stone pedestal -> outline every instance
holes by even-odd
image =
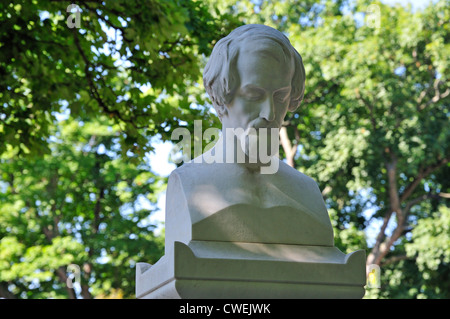
[[[154,265],[138,263],[136,273],[136,298],[225,298],[229,299],[244,298],[363,298],[366,280],[365,267],[365,252],[361,250],[346,255],[334,246],[333,232],[329,218],[319,190],[313,180],[280,162],[280,169],[275,176],[259,177],[256,187],[267,188],[271,191],[263,198],[268,198],[268,202],[278,206],[260,207],[267,204],[263,199],[259,201],[258,205],[245,203],[236,195],[227,197],[227,191],[240,192],[239,187],[231,182],[238,173],[233,165],[223,164],[215,168],[186,164],[174,171],[169,179],[166,207],[166,254]],[[208,168],[213,170],[227,188],[220,192],[215,192],[212,185],[218,181],[197,172],[209,173]],[[285,189],[276,181],[293,182]],[[226,172],[231,180],[226,179],[222,172]],[[296,199],[287,202],[285,198]]]
[[[192,241],[187,245],[176,241],[172,250],[153,266],[142,263],[138,264],[136,275],[136,297],[144,299],[151,298],[225,298],[229,299],[244,298],[252,299],[257,298],[287,299],[292,298],[360,298],[364,297],[365,273],[365,252],[361,250],[345,255],[334,247],[226,242]]]

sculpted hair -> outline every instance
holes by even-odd
[[[305,72],[301,56],[291,44],[288,38],[279,31],[264,25],[250,24],[239,27],[234,30],[227,36],[218,41],[214,47],[203,74],[203,80],[205,88],[211,99],[218,115],[220,119],[226,112],[226,105],[231,102],[237,89],[240,85],[240,81],[236,67],[237,61],[239,54],[240,43],[244,41],[249,37],[253,39],[261,38],[271,40],[279,44],[283,51],[287,59],[291,64],[294,69],[293,76],[291,82],[291,91],[289,107],[289,111],[293,111],[297,109],[304,97],[305,81]]]

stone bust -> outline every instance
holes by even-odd
[[[287,111],[296,109],[304,96],[305,74],[300,56],[281,32],[263,25],[247,25],[238,28],[217,43],[204,72],[205,87],[211,98],[222,123],[222,135],[211,149],[174,170],[169,178],[166,196],[166,214],[165,255],[155,264],[138,263],[136,271],[136,298],[361,298],[364,294],[365,274],[365,250],[344,254],[334,245],[333,232],[327,210],[318,186],[312,179],[284,163],[277,158],[278,133]],[[267,158],[261,156],[267,150]]]
[[[314,180],[284,163],[275,156],[278,150],[271,153],[271,165],[277,169],[271,174],[261,174],[261,167],[269,165],[260,161],[249,161],[248,150],[242,141],[248,139],[250,127],[256,130],[263,128],[279,130],[287,112],[295,110],[302,102],[305,86],[305,73],[301,57],[282,33],[270,27],[262,25],[245,25],[236,29],[216,44],[204,71],[204,85],[211,99],[222,124],[222,135],[213,148],[198,159],[184,164],[172,172],[169,178],[166,201],[166,251],[176,241],[187,244],[192,240],[211,240],[218,241],[333,246],[333,232],[327,210],[320,191]],[[233,161],[215,161],[218,155],[229,156],[229,145],[233,145]],[[244,133],[240,135],[226,133],[231,129],[241,128]],[[236,159],[242,155],[246,159],[240,162]]]

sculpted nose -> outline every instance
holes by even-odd
[[[275,118],[275,113],[273,97],[267,97],[264,101],[261,107],[260,116],[262,118],[268,121],[273,121]]]

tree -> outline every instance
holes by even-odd
[[[175,127],[184,126],[193,131],[193,119],[203,119],[203,129],[218,125],[217,119],[207,116],[209,104],[200,81],[201,68],[215,41],[242,23],[266,23],[286,33],[303,58],[307,75],[305,100],[297,111],[288,115],[281,132],[281,154],[290,165],[311,176],[318,182],[329,210],[335,232],[337,247],[346,252],[361,248],[367,249],[368,263],[380,265],[382,270],[382,290],[368,290],[368,297],[397,298],[448,298],[448,265],[449,129],[449,0],[441,0],[417,12],[398,6],[388,6],[376,1],[252,1],[248,0],[212,2],[172,0],[152,1],[142,5],[132,1],[98,2],[88,1],[80,4],[81,28],[69,28],[66,22],[68,3],[53,1],[0,4],[0,44],[3,54],[0,58],[0,142],[1,206],[0,279],[0,295],[10,297],[74,297],[78,292],[68,290],[64,284],[67,263],[83,265],[81,296],[106,296],[111,287],[116,295],[132,296],[132,267],[142,254],[156,259],[161,252],[161,238],[155,238],[151,226],[138,223],[153,210],[138,208],[140,195],[153,201],[159,188],[165,189],[164,178],[159,187],[143,156],[153,148],[148,136],[167,140]],[[378,223],[377,234],[371,239],[367,230]],[[69,119],[58,124],[58,113],[68,114]],[[136,236],[119,235],[123,228]]]
[[[116,141],[119,137],[118,125],[112,125],[110,120],[105,118],[100,122],[79,122],[68,119],[59,123],[58,130],[55,129],[53,141],[49,145],[53,153],[34,160],[4,156],[1,164],[2,184],[0,215],[2,227],[0,233],[0,282],[2,297],[47,298],[77,297],[90,298],[101,295],[109,295],[113,288],[128,297],[134,295],[134,265],[144,259],[149,262],[156,262],[163,252],[163,238],[156,238],[153,232],[154,226],[148,219],[155,207],[144,202],[156,202],[157,189],[163,185],[163,180],[150,172],[150,168],[144,163],[134,164],[121,157]],[[81,285],[78,292],[67,284],[68,276],[66,268],[71,263],[81,268]]]
[[[0,154],[12,148],[19,155],[49,153],[48,142],[50,125],[55,121],[55,113],[68,110],[73,118],[95,118],[100,114],[107,115],[119,124],[123,133],[120,138],[123,154],[130,151],[140,158],[153,149],[146,138],[160,133],[166,140],[168,130],[179,125],[179,120],[189,120],[190,114],[198,115],[202,113],[190,108],[191,104],[204,95],[200,90],[195,91],[195,83],[199,82],[202,56],[209,53],[215,40],[227,34],[239,22],[229,15],[212,15],[207,5],[201,1],[178,0],[150,1],[84,1],[70,9],[70,2],[46,0],[42,1],[18,1],[0,4],[0,45],[2,52],[0,59],[0,140]],[[79,29],[75,22],[79,11]]]
[[[412,13],[399,6],[392,8],[378,3],[381,14],[380,29],[365,25],[359,26],[353,17],[346,15],[325,17],[322,25],[302,33],[302,37],[310,38],[314,46],[305,46],[305,60],[315,61],[310,67],[318,67],[313,73],[320,72],[321,78],[333,85],[332,98],[327,98],[330,93],[327,89],[312,97],[310,93],[306,99],[316,99],[308,106],[313,115],[315,131],[314,145],[304,145],[305,152],[310,158],[299,158],[300,164],[317,177],[327,191],[327,197],[337,210],[343,213],[350,207],[358,218],[365,208],[376,207],[374,218],[383,218],[383,224],[368,258],[368,263],[380,264],[397,241],[408,232],[412,219],[421,217],[420,203],[427,200],[448,197],[448,184],[442,173],[448,170],[450,133],[448,129],[448,97],[450,90],[448,83],[449,59],[441,53],[448,49],[448,31],[441,27],[450,15],[444,0],[436,5],[430,6],[423,12]],[[300,136],[308,135],[304,124],[296,126]],[[395,228],[390,236],[386,236],[386,227],[395,223]],[[364,198],[356,199],[362,189],[369,193]],[[363,10],[364,6],[355,7],[355,12]],[[352,201],[358,203],[356,208]]]
[[[414,12],[398,5],[393,7],[375,1],[322,1],[312,4],[307,1],[280,2],[272,1],[239,3],[259,13],[247,17],[246,23],[255,22],[268,24],[284,31],[303,58],[307,75],[305,98],[298,111],[289,115],[281,132],[282,153],[287,163],[313,177],[319,184],[337,229],[336,241],[345,250],[348,243],[362,239],[357,230],[363,230],[376,221],[382,224],[368,250],[367,264],[386,265],[405,268],[407,258],[414,258],[405,252],[405,242],[414,242],[411,232],[423,218],[429,218],[450,196],[448,178],[450,171],[449,88],[449,1],[441,0],[420,11]],[[447,292],[442,288],[439,296],[446,296]],[[440,259],[444,265],[449,265],[445,258]],[[359,247],[364,248],[366,243],[362,240]],[[420,294],[420,283],[415,285]],[[422,268],[416,268],[419,277]]]
[[[450,233],[449,229],[450,225],[450,212],[448,207],[444,206],[439,206],[437,211],[428,217],[420,219],[412,231],[410,240],[403,238],[400,244],[396,245],[396,251],[400,251],[408,258],[402,258],[402,254],[395,257],[391,257],[389,262],[384,262],[381,282],[383,282],[381,289],[377,290],[372,289],[368,292],[368,296],[375,298],[438,298],[448,299],[450,295],[448,288],[450,284],[450,271],[448,265],[450,261]]]
[[[117,296],[133,297],[134,291],[134,266],[137,261],[155,262],[162,254],[163,236],[156,237],[147,217],[154,211],[158,191],[165,188],[165,180],[155,175],[146,161],[146,155],[152,151],[152,138],[169,139],[171,130],[186,121],[191,126],[191,117],[205,117],[205,110],[192,108],[193,104],[205,99],[201,86],[201,68],[204,56],[209,54],[215,39],[220,38],[240,23],[235,17],[214,11],[202,1],[177,0],[151,1],[84,1],[73,7],[69,1],[11,1],[0,4],[0,139],[0,296],[11,298],[82,298]],[[77,291],[67,285],[69,263],[80,266],[81,286]]]

